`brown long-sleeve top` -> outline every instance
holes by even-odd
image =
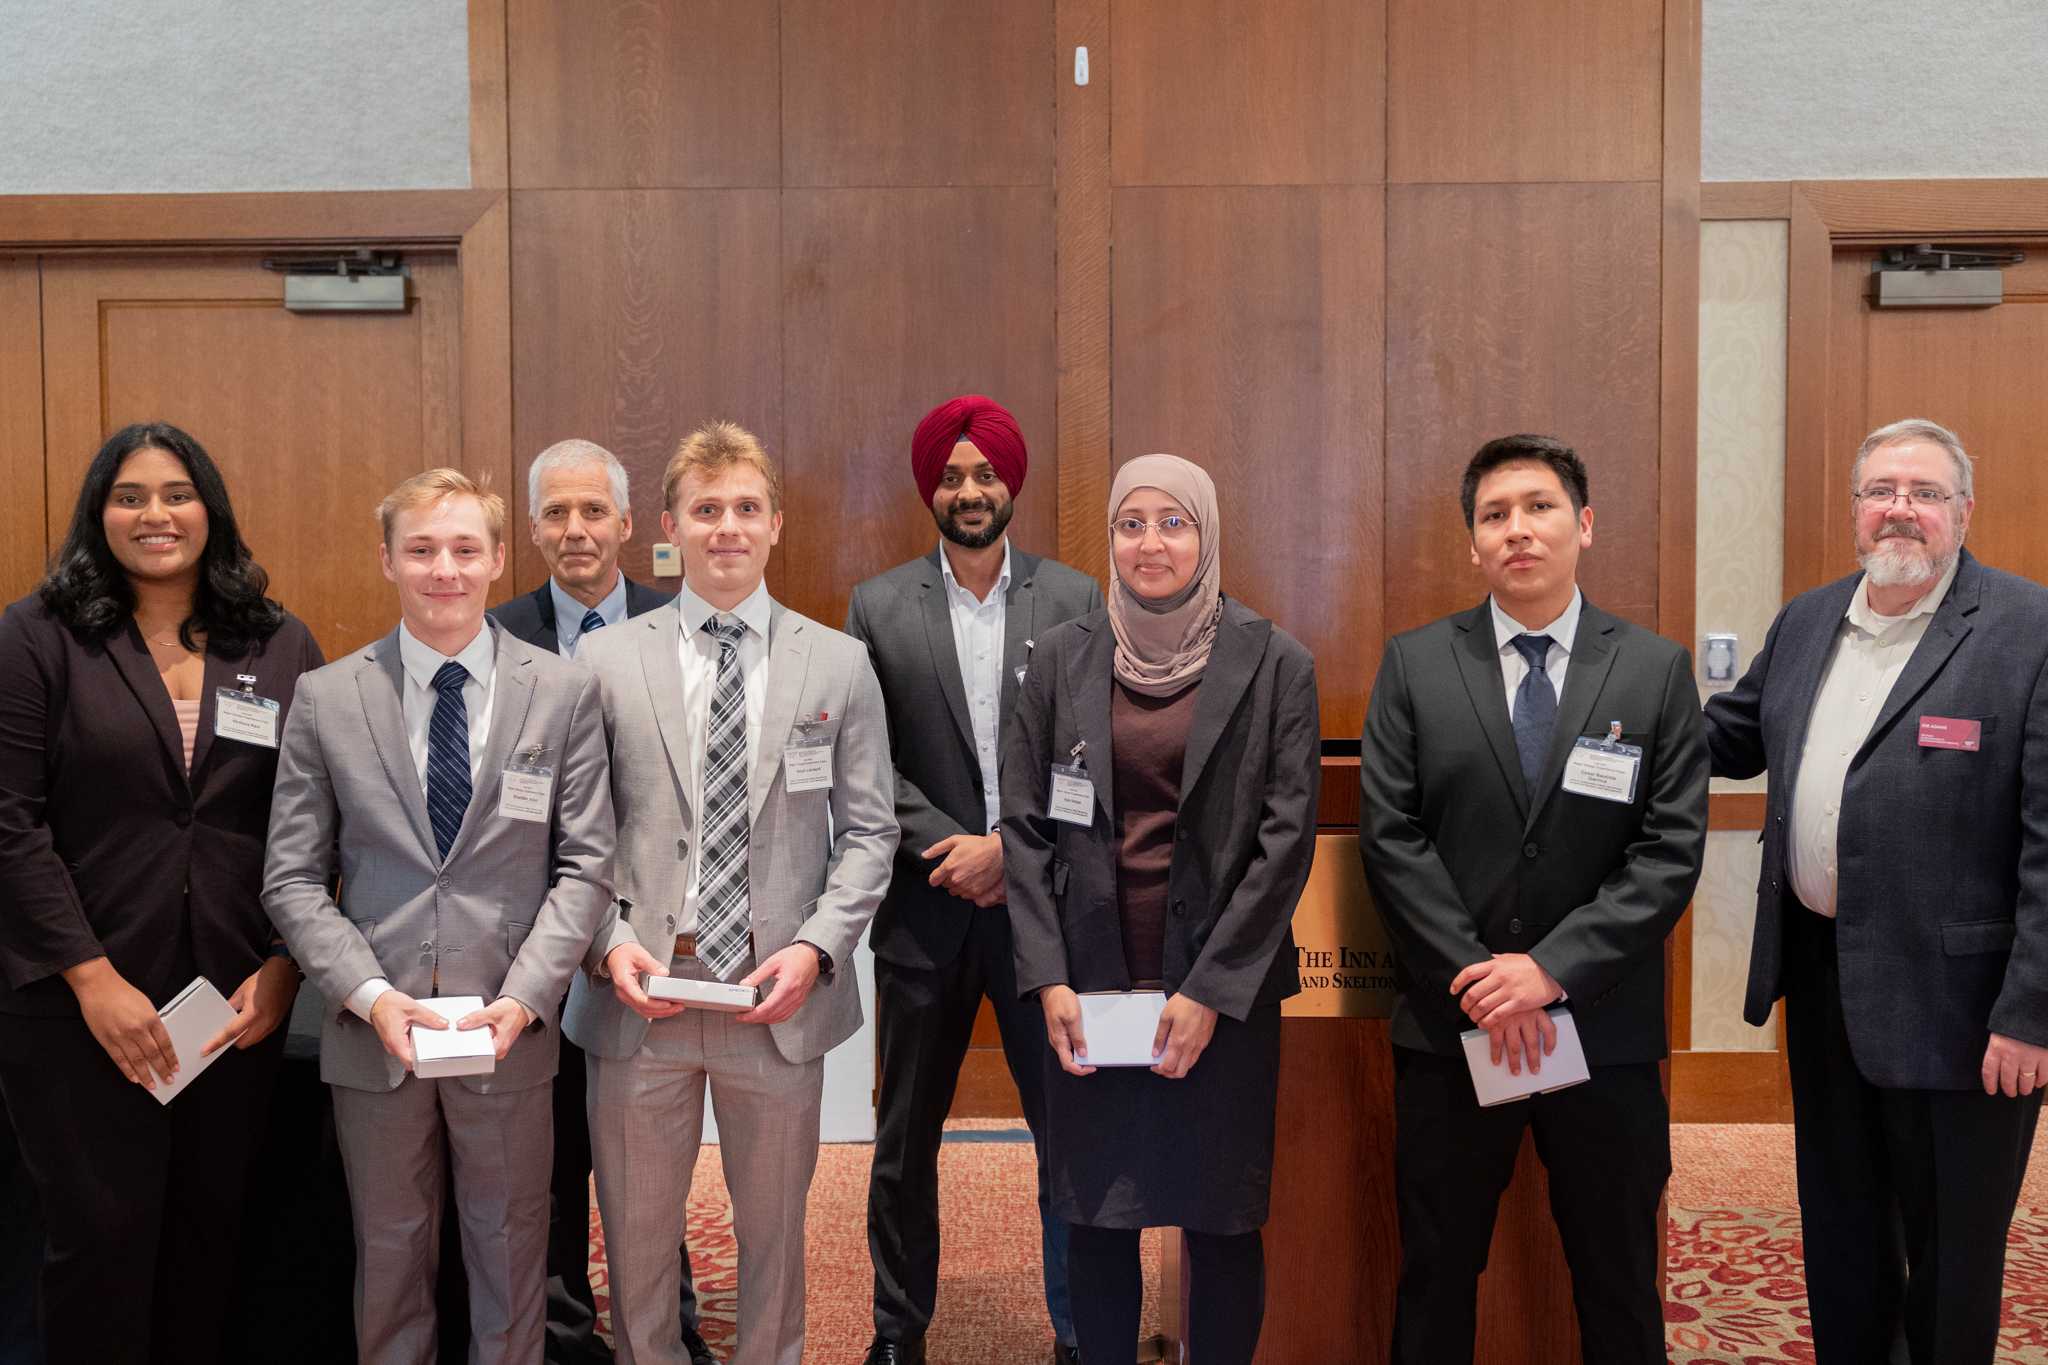
[[[1114,798],[1118,847],[1117,893],[1124,954],[1133,989],[1156,990],[1163,988],[1163,959],[1175,825],[1178,818],[1188,735],[1200,686],[1199,681],[1168,697],[1152,697],[1115,683],[1111,706]]]

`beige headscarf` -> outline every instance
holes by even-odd
[[[1114,674],[1124,685],[1149,696],[1172,696],[1201,678],[1214,642],[1222,607],[1219,558],[1220,528],[1214,484],[1205,471],[1191,462],[1170,454],[1151,454],[1126,462],[1115,474],[1109,506],[1111,523],[1125,498],[1136,488],[1151,487],[1165,493],[1193,515],[1199,534],[1198,558],[1192,578],[1180,591],[1162,599],[1149,599],[1128,588],[1119,574],[1114,572],[1107,606],[1117,643],[1114,661]],[[1109,530],[1114,565],[1114,527]]]

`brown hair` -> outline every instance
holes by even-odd
[[[502,497],[490,491],[488,477],[474,478],[456,469],[443,467],[427,470],[401,483],[378,504],[376,511],[385,544],[390,545],[396,515],[400,512],[429,506],[451,496],[466,495],[475,498],[482,509],[492,546],[501,542],[507,509]]]
[[[662,481],[664,508],[673,515],[679,488],[685,477],[694,473],[709,479],[737,465],[750,465],[761,474],[766,485],[771,512],[780,512],[780,486],[776,467],[757,438],[735,423],[715,420],[696,430],[683,440],[666,467]]]

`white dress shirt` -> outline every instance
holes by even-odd
[[[582,621],[589,608],[569,594],[551,576],[549,584],[554,606],[559,655],[572,659],[583,632]],[[626,578],[619,572],[612,591],[594,608],[607,626],[615,626],[627,618]]]
[[[949,556],[942,545],[940,555],[956,654],[972,723],[977,756],[984,787],[986,824],[979,834],[996,829],[1000,816],[998,739],[1004,656],[1006,595],[1011,581],[1010,549],[1006,539],[1001,574],[986,600],[978,600],[955,579]]]
[[[1847,773],[1896,682],[1910,660],[1954,578],[1955,565],[1902,617],[1879,616],[1869,605],[1865,583],[1859,580],[1840,626],[1837,647],[1815,696],[1793,794],[1791,837],[1788,842],[1789,874],[1795,894],[1807,908],[1831,918],[1836,914],[1838,814]]]
[[[431,683],[442,666],[452,658],[470,674],[461,689],[469,727],[469,749],[472,783],[477,783],[489,732],[495,680],[495,639],[487,623],[480,623],[476,637],[455,656],[447,656],[419,641],[402,621],[398,629],[400,659],[403,675],[401,705],[410,749],[424,794],[426,790],[431,718],[439,696]],[[374,977],[360,986],[347,997],[346,1006],[367,1021],[376,999],[392,988],[386,978]]]
[[[1517,692],[1528,672],[1527,660],[1512,642],[1519,634],[1548,635],[1551,640],[1544,667],[1561,704],[1572,649],[1583,602],[1582,593],[1575,588],[1571,601],[1557,619],[1539,630],[1524,627],[1505,612],[1494,598],[1488,597],[1503,674],[1509,717],[1513,718]]]
[[[731,613],[718,613],[691,590],[686,581],[677,593],[677,608],[682,616],[678,650],[682,684],[684,748],[689,762],[686,797],[699,830],[692,831],[684,872],[684,897],[678,920],[679,934],[695,935],[698,925],[700,833],[704,814],[703,791],[710,709],[716,687],[720,648],[718,640],[702,627],[714,614],[739,619],[747,628],[736,647],[745,693],[746,725],[745,765],[750,778],[758,756],[767,682],[767,663],[773,604],[764,582]]]

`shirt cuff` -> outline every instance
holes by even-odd
[[[365,982],[349,995],[345,1002],[347,1008],[366,1021],[370,1021],[372,1007],[381,996],[393,988],[386,978],[376,977]]]

